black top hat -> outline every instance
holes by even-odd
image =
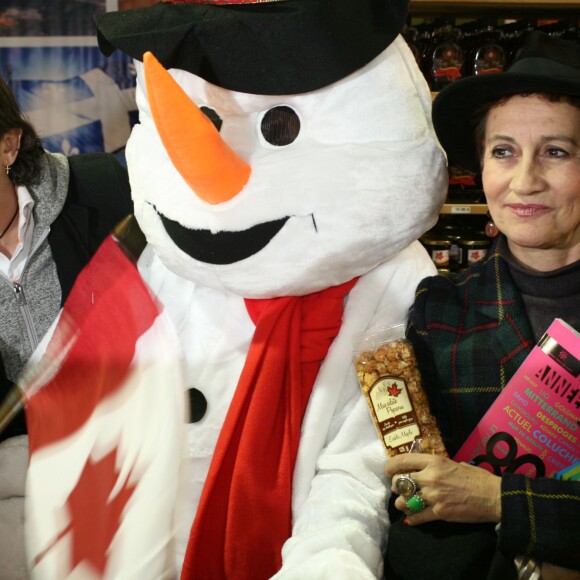
[[[504,97],[520,94],[535,93],[553,94],[580,97],[580,44],[553,38],[540,31],[534,31],[529,34],[524,45],[507,71],[468,77],[454,82],[443,88],[434,100],[432,113],[435,130],[442,146],[446,151],[450,160],[467,169],[477,172],[480,167],[475,145],[474,131],[477,120],[474,116],[478,108],[485,104]]]
[[[404,25],[407,14],[408,0],[239,0],[235,3],[217,3],[210,0],[181,0],[181,3],[161,3],[145,8],[99,14],[95,16],[100,50],[107,56],[117,49],[140,61],[146,51],[151,51],[165,68],[177,68],[189,71],[216,85],[232,90],[255,94],[291,94],[308,92],[328,85],[356,71],[377,56],[393,41]]]

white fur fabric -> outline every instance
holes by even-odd
[[[232,92],[210,84],[187,72],[174,69],[169,71],[194,103],[214,109],[224,121],[220,135],[252,168],[251,178],[239,194],[225,204],[211,205],[198,198],[174,167],[152,119],[145,89],[143,64],[136,62],[138,78],[137,97],[141,123],[134,128],[126,150],[137,220],[149,241],[168,268],[181,276],[204,285],[246,297],[268,297],[305,294],[339,284],[373,269],[410,244],[434,224],[446,192],[447,176],[444,156],[435,138],[430,119],[430,92],[405,41],[399,37],[378,57],[358,71],[336,83],[311,93],[283,96],[263,96]],[[190,229],[239,232],[264,222],[290,217],[283,228],[262,251],[235,263],[217,266],[196,261],[177,247],[165,231],[158,212]],[[274,147],[265,141],[259,129],[264,113],[278,105],[290,106],[300,117],[301,130],[297,140],[286,147]],[[191,164],[196,163],[196,154],[191,151]]]
[[[28,568],[25,554],[24,531],[24,505],[25,485],[28,462],[28,437],[24,435],[10,438],[0,443],[0,580],[28,580]]]
[[[415,242],[388,261],[361,277],[347,298],[341,330],[332,345],[317,377],[302,426],[301,439],[293,483],[293,532],[283,548],[283,567],[276,576],[285,579],[376,578],[381,576],[382,562],[380,544],[385,536],[387,488],[383,470],[386,457],[353,369],[353,342],[357,334],[405,321],[418,281],[437,271],[422,246]],[[176,543],[176,566],[181,567],[189,533],[220,431],[236,387],[254,329],[241,298],[181,279],[166,268],[148,245],[139,262],[140,271],[175,323],[186,354],[187,385],[199,388],[208,400],[207,411],[202,420],[187,426],[186,456],[183,467],[183,496],[178,507],[179,521]]]
[[[283,568],[274,578],[278,580],[324,580],[331,578],[340,580],[382,578],[381,542],[386,538],[387,519],[386,508],[388,488],[384,472],[386,454],[373,424],[353,368],[353,344],[360,334],[372,333],[387,326],[404,323],[419,280],[437,272],[420,243],[415,242],[387,262],[362,277],[349,295],[340,332],[331,347],[318,375],[303,424],[298,458],[294,476],[293,507],[294,522],[292,535],[283,547]]]

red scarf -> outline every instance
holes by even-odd
[[[320,366],[341,326],[344,298],[355,284],[355,280],[303,297],[287,297],[264,300],[245,299],[246,307],[256,327],[244,367],[217,444],[190,536],[182,572],[181,580],[268,579],[281,568],[281,546],[291,534],[291,505],[293,472],[299,445],[302,419]]]

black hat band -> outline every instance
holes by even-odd
[[[245,93],[279,95],[303,93],[319,89],[343,78],[363,67],[385,50],[401,31],[407,16],[408,0],[282,0],[247,4],[200,4],[196,3],[158,4],[145,8],[97,14],[95,18],[98,30],[99,47],[106,56],[117,49],[138,60],[142,60],[144,52],[150,51],[166,69],[177,68],[191,72],[211,83],[227,89]]]

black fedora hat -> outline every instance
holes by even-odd
[[[181,0],[177,2],[161,2],[150,7],[96,15],[99,48],[107,56],[117,49],[140,61],[146,51],[151,51],[165,68],[179,68],[193,73],[216,85],[232,90],[256,94],[292,94],[308,92],[328,85],[356,71],[381,53],[401,31],[407,16],[408,0]]]
[[[536,93],[554,94],[580,97],[580,45],[572,42],[554,38],[540,31],[534,31],[529,34],[524,45],[507,71],[468,77],[454,82],[443,88],[435,98],[432,112],[435,131],[450,160],[467,169],[477,172],[479,168],[479,161],[476,150],[474,132],[476,121],[474,115],[481,106],[501,98],[519,94]]]

